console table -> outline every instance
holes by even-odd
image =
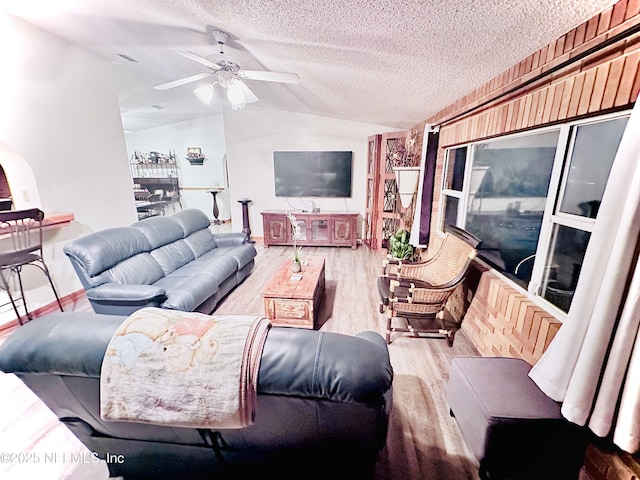
[[[264,247],[268,247],[272,245],[293,245],[292,227],[287,214],[293,214],[300,227],[300,236],[297,240],[297,245],[316,246],[349,246],[353,249],[357,248],[357,222],[358,213],[348,213],[337,211],[306,212],[279,210],[268,210],[261,212],[263,218]]]

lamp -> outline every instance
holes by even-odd
[[[244,108],[247,103],[247,99],[244,84],[239,80],[235,78],[231,72],[225,71],[221,71],[217,72],[217,81],[197,88],[193,92],[201,102],[208,106],[211,102],[214,96],[214,85],[217,83],[227,90],[226,96],[233,110],[238,110]]]
[[[246,105],[246,99],[244,91],[240,82],[234,79],[231,83],[227,89],[227,98],[230,103],[233,110],[238,110],[244,108]]]
[[[212,99],[214,95],[214,91],[213,84],[209,84],[198,87],[192,91],[200,101],[206,105],[209,106]]]
[[[397,189],[403,208],[408,208],[411,204],[414,196],[417,191],[420,171],[420,167],[416,166],[401,166],[397,167],[393,167],[396,179]]]

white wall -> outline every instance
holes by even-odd
[[[322,210],[355,211],[360,213],[358,231],[362,232],[362,217],[365,211],[367,146],[367,137],[373,134],[394,131],[394,128],[312,115],[269,109],[251,105],[237,112],[227,108],[224,112],[224,124],[230,187],[230,202],[234,231],[242,231],[242,212],[239,200],[246,197],[253,201],[249,206],[249,218],[252,237],[263,237],[261,212],[268,209],[301,209],[311,207],[308,199],[290,199],[275,197],[273,165],[273,150],[320,150],[353,151],[352,197],[347,199],[314,199],[316,206]]]
[[[223,187],[225,183],[223,172],[223,161],[225,153],[225,134],[222,115],[220,114],[125,134],[128,155],[130,159],[136,150],[146,153],[153,151],[168,154],[169,150],[175,150],[177,160],[179,168],[179,177],[183,208],[199,208],[213,220],[213,199],[208,190],[214,187]],[[205,157],[204,165],[191,165],[186,159],[187,147],[200,147]],[[219,219],[230,218],[224,194],[218,194],[217,202],[220,209]]]
[[[118,103],[111,76],[110,63],[21,21],[0,14],[0,63],[3,68],[0,77],[0,139],[25,158],[32,168],[44,212],[72,212],[76,219],[72,226],[47,232],[45,256],[53,275],[61,296],[82,289],[69,262],[62,252],[62,246],[69,240],[87,232],[130,223],[137,219],[131,191],[131,183]],[[36,272],[27,276],[27,299],[32,309],[53,302],[53,296],[42,275]]]

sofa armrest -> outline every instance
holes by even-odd
[[[90,301],[128,303],[132,302],[137,304],[141,303],[162,303],[167,297],[165,289],[152,285],[145,285],[106,283],[99,286],[87,290],[86,295]]]
[[[227,233],[222,233],[212,234],[215,240],[218,247],[223,247],[234,246],[246,243],[247,239],[248,238],[246,234],[238,232],[231,232]]]
[[[259,374],[259,394],[282,395],[342,402],[359,402],[371,405],[380,405],[386,403],[385,394],[391,389],[393,374],[386,344],[383,339],[376,341],[374,332],[368,333],[362,338],[334,333],[282,327],[274,327],[270,329],[263,353]]]
[[[357,334],[356,337],[359,338],[364,339],[383,349],[387,358],[389,358],[388,348],[385,339],[381,335],[376,332],[372,331],[364,331]]]

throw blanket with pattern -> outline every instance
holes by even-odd
[[[242,428],[253,422],[257,397],[257,377],[262,351],[270,323],[262,317],[238,315],[209,315],[148,307],[136,311],[123,322],[110,341],[102,365],[100,391],[101,417],[106,420],[116,420],[198,428]]]

